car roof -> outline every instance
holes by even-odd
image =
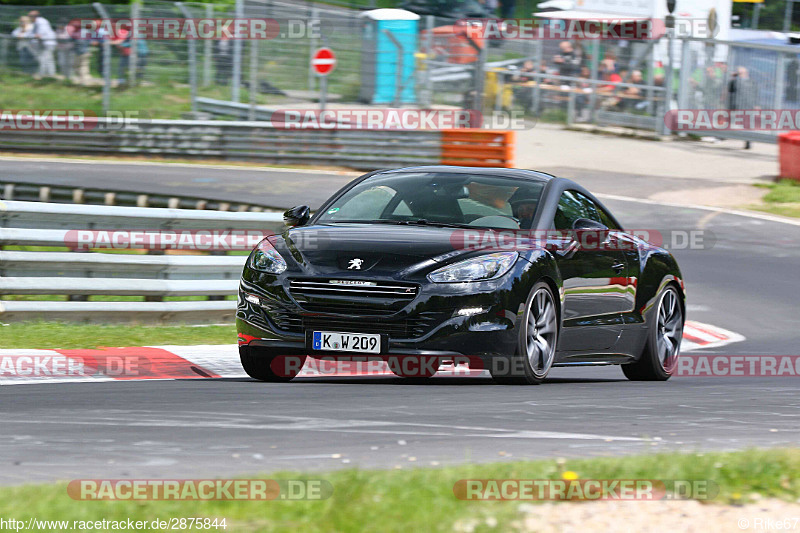
[[[523,169],[494,167],[472,167],[437,165],[428,165],[424,166],[415,166],[392,169],[381,170],[374,173],[373,175],[383,175],[395,173],[416,172],[429,172],[459,174],[465,174],[510,177],[535,181],[546,182],[556,178],[555,176],[539,171]]]

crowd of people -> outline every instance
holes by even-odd
[[[111,36],[98,24],[98,29],[91,31],[80,28],[78,21],[62,21],[54,28],[50,21],[35,9],[26,15],[19,18],[18,24],[11,34],[15,40],[19,63],[21,70],[37,79],[48,78],[68,79],[73,83],[81,85],[98,85],[103,83],[104,64],[105,58],[103,47],[106,42],[110,45],[112,58],[117,57],[117,77],[113,84],[126,84],[133,44],[129,32],[123,30],[117,35]],[[147,42],[139,38],[136,42],[136,78],[140,80],[147,63],[148,51]],[[92,55],[96,56],[95,65],[99,78],[92,76]]]
[[[527,60],[517,69],[512,68],[510,78],[505,79],[512,84],[514,100],[528,112],[534,104],[532,86],[538,85],[552,93],[544,97],[564,104],[567,98],[562,93],[574,90],[577,115],[577,120],[588,120],[591,111],[588,107],[591,93],[597,94],[596,102],[599,107],[616,111],[639,112],[647,109],[652,113],[653,98],[664,98],[663,91],[648,92],[648,87],[665,88],[665,68],[660,62],[650,67],[645,64],[637,68],[628,68],[614,53],[613,49],[607,49],[598,61],[597,79],[593,80],[590,67],[591,61],[580,45],[565,41],[558,44],[558,52],[537,65],[531,60]],[[737,66],[729,71],[725,63],[720,62],[708,67],[699,67],[692,69],[689,76],[688,107],[711,109],[757,109],[764,95],[758,83],[752,79],[750,71],[745,66]],[[800,65],[796,57],[787,63],[784,100],[787,105],[800,105],[800,90],[797,85],[800,74]],[[677,85],[680,72],[675,71],[673,98],[677,95]],[[648,78],[652,73],[652,83]]]
[[[593,82],[589,59],[584,53],[582,48],[568,41],[564,41],[558,44],[558,52],[548,60],[543,60],[538,66],[531,60],[525,61],[512,77],[511,83],[517,85],[514,90],[515,98],[527,111],[533,104],[532,92],[528,89],[532,81],[547,89],[576,91],[576,105],[579,115],[585,115],[589,101],[588,94],[593,92],[601,96],[600,105],[623,110],[631,110],[648,104],[643,97],[643,87],[638,87],[646,84],[642,70],[620,67],[616,56],[611,51],[607,51],[598,63],[597,80]],[[664,81],[663,68],[655,67],[653,85],[663,87]],[[622,83],[631,85],[617,85]]]

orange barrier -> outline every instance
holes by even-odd
[[[513,131],[499,130],[469,129],[451,129],[442,131],[441,148],[441,164],[448,165],[484,167],[502,167],[509,168],[513,167],[514,149],[515,136]]]
[[[472,26],[454,25],[434,27],[432,31],[433,39],[433,46],[432,55],[446,58],[447,63],[464,64],[472,63],[478,60],[478,53],[469,42],[467,35],[482,49],[484,44],[480,28]],[[426,42],[428,30],[424,30],[421,35],[421,42]]]
[[[780,177],[785,178],[792,179],[800,181],[800,131],[793,131],[783,133],[779,135],[779,151]]]

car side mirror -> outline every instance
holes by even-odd
[[[290,227],[302,226],[306,224],[310,218],[310,206],[302,205],[300,206],[295,206],[284,212],[283,219],[285,224]]]
[[[573,222],[573,230],[586,230],[607,231],[609,228],[603,224],[594,220],[589,219],[585,218],[579,218]]]

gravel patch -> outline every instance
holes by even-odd
[[[775,499],[764,499],[744,505],[722,505],[702,503],[694,500],[670,501],[614,501],[575,503],[549,503],[537,505],[523,503],[519,507],[522,518],[513,524],[517,531],[533,531],[545,533],[583,533],[596,531],[609,532],[651,532],[678,531],[690,533],[781,530],[800,531],[800,503],[793,503]]]

